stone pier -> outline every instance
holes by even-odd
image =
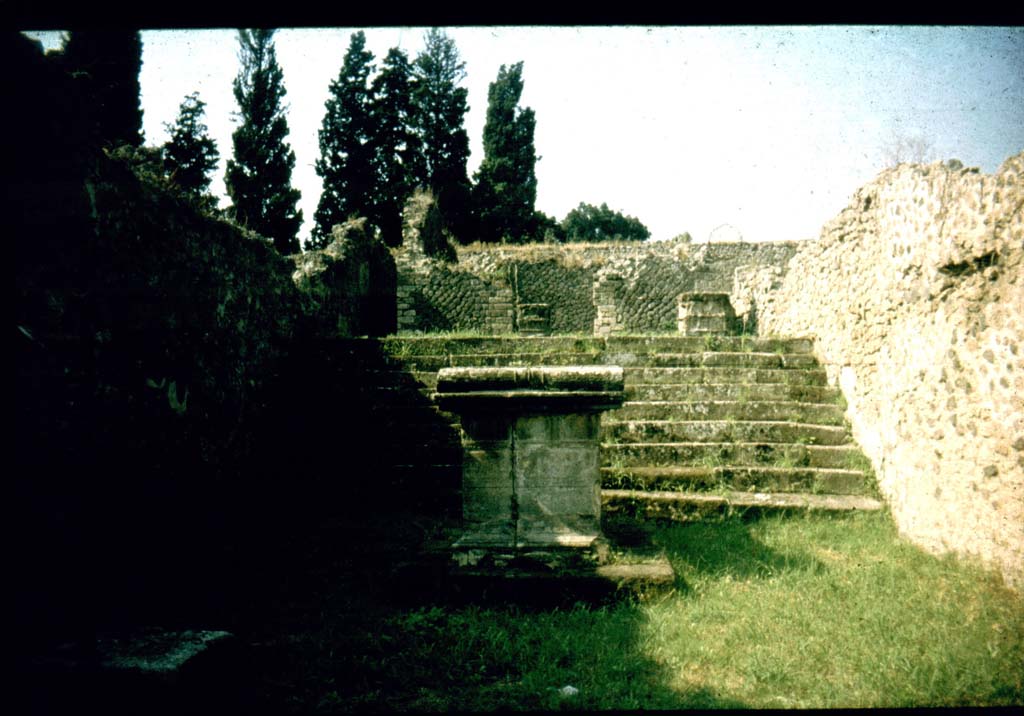
[[[617,583],[637,578],[625,565],[606,565],[607,545],[602,533],[599,449],[600,412],[620,406],[624,399],[623,368],[616,366],[450,367],[440,370],[435,398],[442,409],[460,414],[463,432],[463,531],[451,547],[451,568],[455,574],[497,577],[593,577]],[[643,565],[646,581],[672,582],[673,575],[666,562],[653,571],[650,564]]]
[[[677,324],[678,332],[685,336],[698,335],[730,335],[738,322],[728,293],[700,292],[686,292],[679,295],[677,299]]]

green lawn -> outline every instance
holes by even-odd
[[[898,537],[887,514],[769,518],[662,526],[650,531],[650,546],[669,557],[679,576],[676,590],[668,595],[610,606],[543,609],[525,607],[359,606],[351,593],[320,609],[321,620],[295,636],[297,681],[291,700],[322,711],[387,710],[807,708],[1018,705],[1024,703],[1024,602],[992,575],[952,559],[929,556]],[[568,685],[579,691],[567,697],[559,691]]]

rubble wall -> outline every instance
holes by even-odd
[[[675,331],[677,295],[687,291],[718,291],[746,296],[754,292],[754,284],[747,285],[746,276],[761,280],[765,269],[781,275],[796,249],[796,242],[699,244],[673,241],[663,242],[472,247],[459,247],[457,262],[432,259],[403,247],[395,252],[398,268],[399,330],[428,332],[467,330],[494,333],[515,331],[513,319],[516,304],[549,304],[551,333],[631,333]],[[611,279],[616,284],[615,292],[600,291]],[[599,307],[614,318],[598,321]]]
[[[933,552],[950,551],[979,558],[1002,571],[1009,585],[1024,587],[1024,230],[1024,153],[1008,159],[993,176],[944,165],[902,165],[886,171],[856,193],[848,207],[824,227],[818,240],[801,245],[773,299],[762,310],[761,332],[815,337],[818,356],[845,394],[855,437],[873,462],[881,488],[903,535]]]

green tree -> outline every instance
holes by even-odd
[[[561,225],[557,219],[538,210],[534,214],[535,235],[536,240],[548,243],[559,243],[565,241],[565,233]]]
[[[566,241],[581,242],[594,242],[620,240],[642,241],[650,237],[650,232],[638,219],[613,211],[604,203],[599,207],[580,202],[578,207],[569,212],[562,223]]]
[[[239,107],[240,125],[233,134],[234,158],[227,162],[225,181],[233,205],[229,211],[238,223],[273,240],[274,245],[283,255],[300,251],[297,235],[303,213],[296,207],[301,192],[291,187],[291,175],[295,161],[294,153],[285,140],[288,130],[282,102],[285,92],[282,72],[277,62],[272,38],[275,31],[271,29],[239,30],[241,69],[233,84],[234,95]]]
[[[422,180],[425,172],[420,141],[412,126],[412,103],[411,98],[412,68],[406,54],[397,48],[392,48],[384,60],[382,71],[374,80],[371,89],[373,100],[371,107],[375,173],[374,221],[381,230],[382,238],[387,245],[398,246],[402,243],[402,213],[405,202]]]
[[[374,69],[372,53],[365,49],[365,34],[360,31],[352,34],[339,75],[329,86],[329,97],[325,104],[326,111],[319,134],[320,157],[315,163],[316,171],[323,181],[323,188],[315,215],[315,221],[308,247],[321,248],[330,242],[332,229],[354,215],[374,220],[376,213],[374,209],[375,177],[371,96],[368,81]]]
[[[422,145],[423,159],[423,174],[417,178],[419,183],[431,190],[437,199],[445,229],[465,244],[472,240],[471,190],[466,167],[470,152],[468,135],[463,126],[465,115],[468,111],[468,90],[457,86],[465,77],[464,63],[460,59],[455,42],[437,27],[426,32],[424,49],[416,58],[412,85],[413,123]]]
[[[139,77],[142,61],[142,44],[140,32],[130,30],[74,30],[67,35],[63,44],[63,62],[66,70],[76,76],[89,78],[91,99],[87,121],[93,121],[92,129],[100,143],[109,146],[125,144],[135,147],[141,146],[143,140]]]
[[[179,107],[179,114],[174,125],[164,124],[170,134],[170,140],[163,145],[163,161],[170,180],[187,193],[198,199],[207,195],[211,179],[210,174],[216,167],[219,156],[215,141],[208,136],[208,127],[202,120],[206,104],[200,99],[196,91],[185,97]],[[210,209],[213,205],[212,197],[209,197]]]
[[[535,173],[536,155],[534,145],[535,116],[532,109],[518,107],[523,87],[522,73],[523,63],[519,62],[508,67],[501,65],[496,81],[489,85],[487,115],[483,133],[484,157],[477,173],[474,200],[478,222],[478,239],[491,242],[504,241],[522,243],[534,239],[537,229],[534,208],[537,184]]]

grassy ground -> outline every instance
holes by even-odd
[[[455,607],[407,594],[404,606],[381,598],[371,576],[340,582],[325,569],[326,582],[315,596],[281,611],[282,621],[263,638],[266,698],[281,711],[562,709],[803,708],[1020,705],[1024,702],[1024,602],[990,574],[952,559],[931,557],[898,538],[886,514],[724,520],[649,529],[647,548],[666,554],[679,577],[675,592],[652,599],[596,607],[579,604],[558,609],[503,605]]]

